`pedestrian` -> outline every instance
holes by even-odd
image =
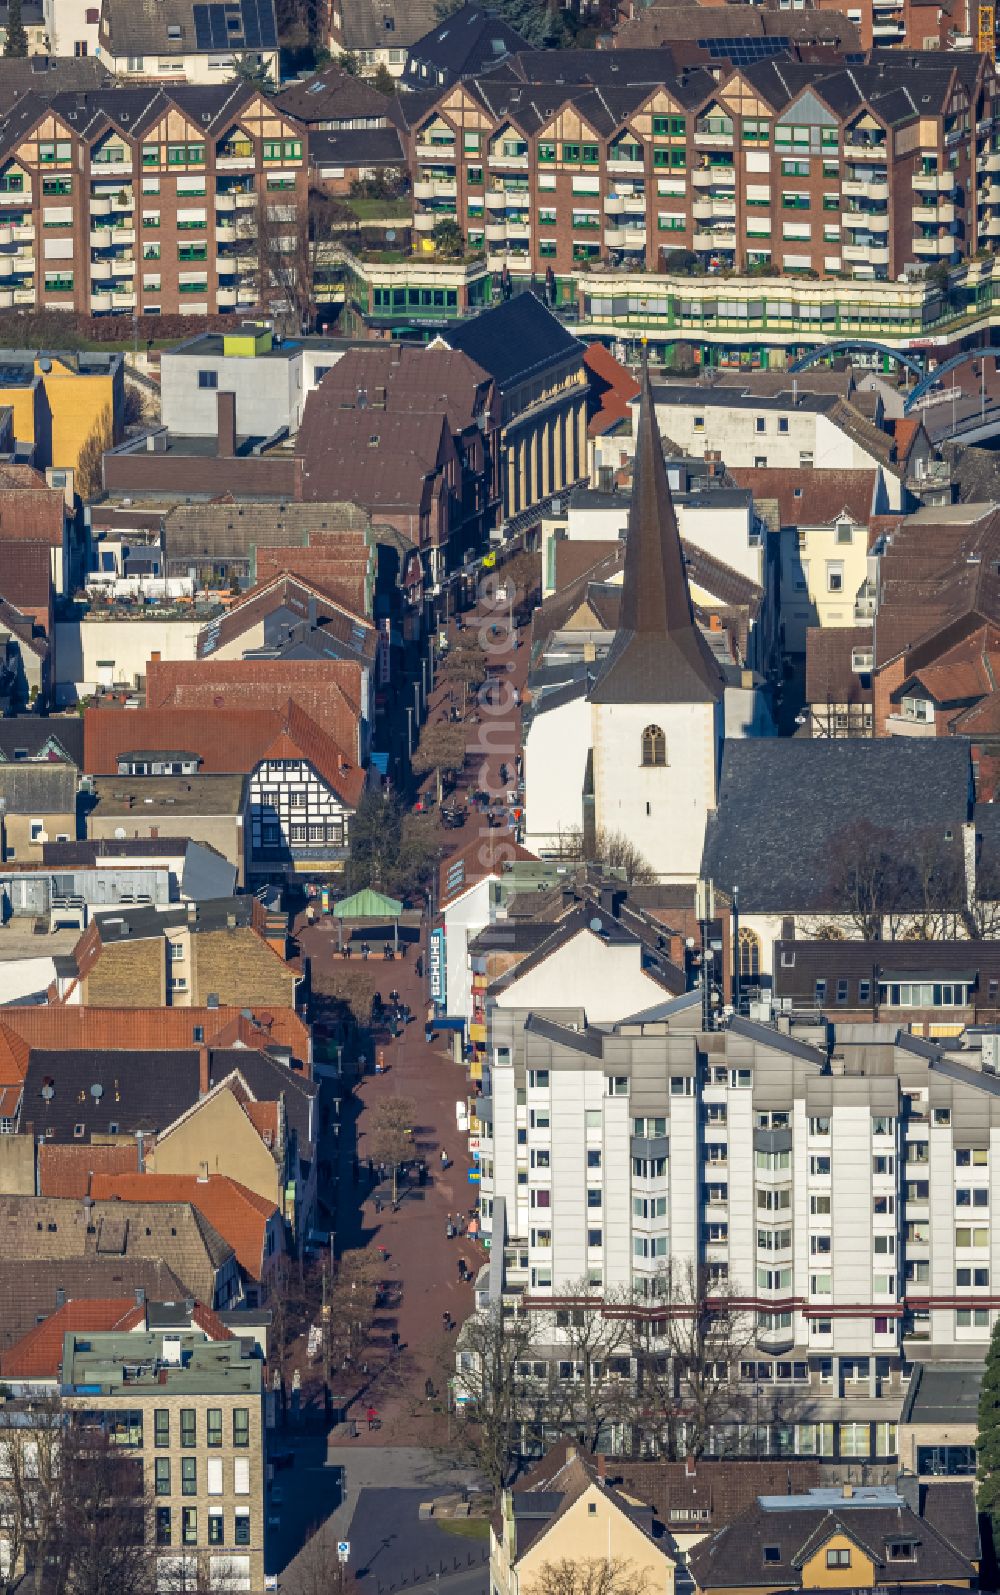
[[[457,1226],[459,1237],[465,1234],[465,1225],[466,1223],[465,1216],[460,1214],[457,1219]]]
[[[443,1328],[447,1333],[451,1328],[451,1316],[449,1310],[443,1310],[442,1317]]]
[[[384,1245],[380,1245],[378,1248],[379,1261],[383,1264],[387,1261],[388,1255],[387,1251]]]
[[[400,992],[395,988],[390,991],[389,997],[390,1001],[394,1008],[398,1008],[400,997]]]
[[[361,946],[362,956],[363,960],[367,961],[370,953],[370,946],[365,940]]]
[[[459,1258],[457,1263],[458,1277],[460,1282],[465,1282],[468,1271],[466,1262],[464,1258]]]
[[[434,1400],[435,1388],[432,1379],[428,1376],[425,1382],[425,1396],[428,1401]]]
[[[453,1226],[453,1220],[451,1212],[447,1213],[446,1229],[446,1233],[450,1239]]]
[[[374,1199],[374,1208],[376,1215],[381,1214],[383,1204],[381,1199],[377,1194]]]
[[[315,922],[316,913],[314,905],[311,902],[307,907],[306,914],[307,923],[311,927]]]
[[[369,1432],[375,1428],[378,1421],[378,1416],[377,1411],[373,1406],[369,1406],[366,1411],[366,1415]]]

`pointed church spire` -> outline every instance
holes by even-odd
[[[679,703],[702,702],[721,697],[724,685],[719,667],[694,619],[680,536],[666,472],[649,377],[648,363],[644,358],[619,627],[591,694],[591,702]]]

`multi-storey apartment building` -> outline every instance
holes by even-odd
[[[68,1406],[80,1412],[84,1424],[97,1420],[127,1456],[143,1460],[142,1474],[151,1495],[158,1588],[210,1588],[255,1591],[264,1590],[265,1488],[265,1433],[262,1360],[239,1338],[212,1342],[203,1331],[163,1327],[143,1332],[66,1334],[60,1379]]]
[[[490,1276],[480,1293],[538,1311],[549,1335],[552,1380],[575,1377],[558,1332],[559,1312],[581,1297],[620,1309],[624,1297],[650,1323],[652,1338],[665,1334],[669,1311],[691,1306],[682,1281],[696,1279],[699,1301],[716,1298],[746,1325],[734,1366],[710,1368],[712,1377],[755,1399],[711,1438],[714,1449],[882,1460],[895,1456],[897,1413],[913,1360],[981,1360],[1000,1301],[993,1284],[1000,1261],[1000,1237],[990,1221],[997,1175],[1000,1103],[994,1051],[928,1042],[886,1025],[775,1027],[734,1017],[722,1030],[702,1031],[700,992],[630,1020],[597,1027],[582,1010],[492,1009],[487,1094],[479,1108],[482,1221],[493,1242]],[[618,1431],[611,1443],[634,1443],[637,1436]]]
[[[229,83],[215,87],[124,88],[77,95],[23,96],[0,129],[0,308],[32,306],[98,314],[118,312],[196,314],[235,310],[282,297],[280,260],[293,258],[307,191],[305,132],[249,86]]]
[[[1000,235],[1000,143],[994,125],[995,77],[987,56],[889,55],[862,65],[807,64],[780,59],[759,62],[716,76],[697,66],[666,79],[655,52],[520,54],[503,74],[469,79],[446,91],[411,127],[416,232],[428,235],[443,216],[457,220],[469,243],[512,274],[545,278],[557,304],[575,300],[572,273],[610,266],[629,273],[685,270],[855,278],[891,282],[907,271],[966,259]]]

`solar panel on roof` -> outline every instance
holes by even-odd
[[[790,45],[789,38],[781,36],[754,38],[750,37],[699,39],[697,44],[709,52],[710,57],[728,59],[737,64],[750,64],[756,61],[769,59],[786,51]]]

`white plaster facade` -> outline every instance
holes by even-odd
[[[583,929],[519,977],[516,968],[495,1000],[498,1007],[547,1008],[555,1005],[585,1008],[595,1022],[613,1022],[667,1000],[664,986],[642,968],[642,947],[638,941],[609,942],[591,929]]]
[[[628,836],[662,881],[695,881],[699,875],[707,817],[716,804],[724,714],[719,704],[707,703],[656,705],[607,703],[591,705],[595,818],[597,829]],[[642,733],[650,724],[658,725],[666,737],[666,765],[642,766]]]
[[[577,697],[538,712],[532,721],[524,745],[525,815],[524,845],[541,858],[559,853],[562,839],[569,832],[579,832],[583,818],[583,792],[588,754],[591,746],[591,705],[582,693]]]
[[[133,687],[145,676],[148,663],[155,653],[163,660],[193,660],[196,656],[196,640],[204,622],[179,617],[158,619],[87,619],[55,623],[57,675],[55,690],[56,702],[61,705],[70,704],[102,687],[120,683]]]

